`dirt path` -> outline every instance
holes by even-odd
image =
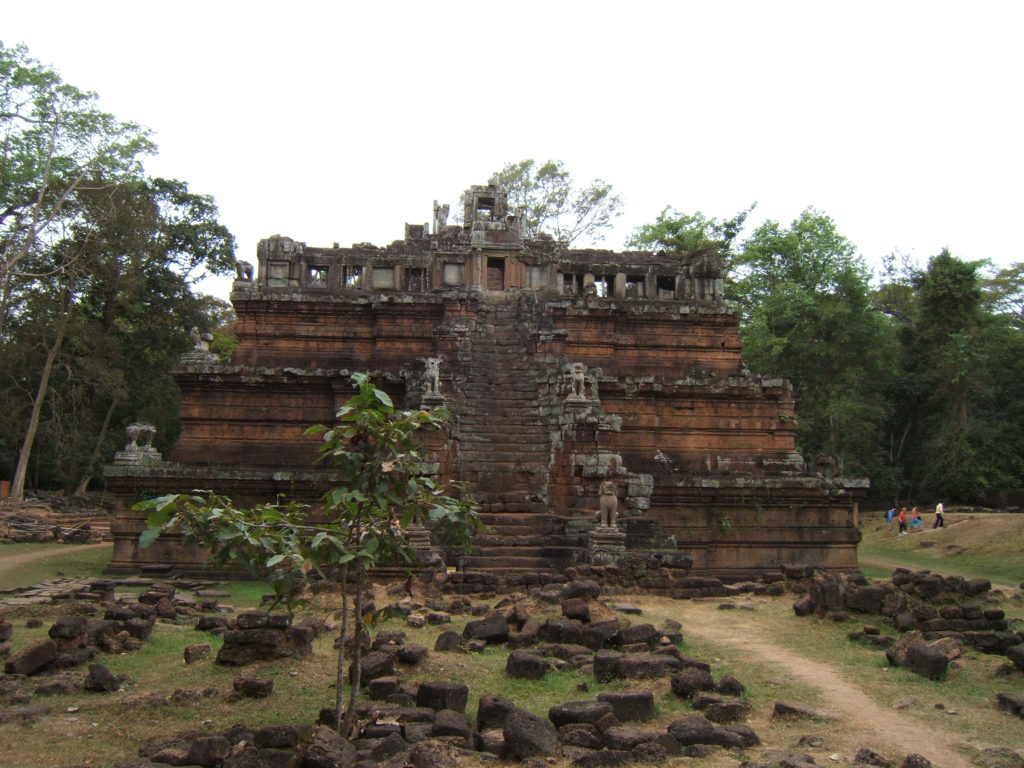
[[[37,551],[31,551],[13,555],[5,555],[0,548],[0,573],[5,573],[16,569],[29,563],[48,558],[62,556],[74,552],[112,546],[109,542],[93,544],[73,545],[56,548],[41,549]]]
[[[694,603],[680,602],[684,631],[712,644],[731,647],[754,662],[776,666],[787,676],[797,679],[821,692],[829,713],[836,716],[845,728],[871,736],[863,740],[863,745],[899,756],[916,753],[926,756],[935,765],[944,768],[968,768],[969,763],[951,748],[956,741],[943,733],[926,733],[919,730],[893,728],[894,712],[879,705],[838,667],[809,659],[773,642],[771,637],[750,632],[742,611],[723,612],[711,603]]]

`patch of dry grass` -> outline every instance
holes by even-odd
[[[933,516],[929,514],[924,515],[924,527],[906,536],[896,536],[896,525],[885,526],[882,511],[863,515],[861,527],[863,538],[859,550],[861,560],[870,566],[873,558],[885,562],[879,568],[891,574],[893,564],[913,569],[931,569],[947,575],[957,574],[967,577],[983,577],[1015,588],[1024,581],[1024,514],[996,513],[947,514],[945,528],[932,529]]]

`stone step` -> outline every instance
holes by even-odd
[[[460,562],[464,569],[481,570],[493,573],[504,571],[541,571],[546,572],[559,571],[573,562],[577,559],[583,560],[584,549],[568,551],[564,558],[553,559],[545,557],[525,555],[521,556],[496,556],[482,553],[465,556]]]

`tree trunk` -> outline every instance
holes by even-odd
[[[347,582],[348,566],[344,565],[342,571],[341,585],[342,603],[342,617],[339,641],[338,656],[336,675],[336,689],[334,727],[336,732],[344,737],[348,737],[342,731],[342,724],[344,708],[345,646],[348,624],[348,587]]]
[[[65,336],[68,320],[68,308],[64,307],[56,329],[56,337],[48,352],[41,374],[28,425],[19,455],[11,487],[10,498],[18,501],[23,497],[29,459],[37,433],[43,404],[48,391],[50,377]]]
[[[92,454],[89,461],[86,466],[84,475],[77,485],[72,496],[79,497],[86,493],[92,474],[93,469],[98,461],[102,451],[102,446],[109,428],[115,409],[119,402],[119,398],[114,398],[111,403],[106,414],[99,434],[96,440]]]
[[[357,568],[354,614],[355,625],[353,635],[354,643],[352,659],[352,680],[350,681],[349,698],[340,732],[344,738],[350,738],[355,723],[356,709],[361,683],[361,667],[363,624],[362,617],[363,595],[366,579],[365,571]]]

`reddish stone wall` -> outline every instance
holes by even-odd
[[[856,566],[856,503],[866,482],[811,476],[796,451],[793,391],[782,379],[749,375],[742,364],[737,315],[724,309],[713,264],[630,253],[560,251],[552,241],[528,243],[488,222],[485,228],[446,228],[447,240],[408,241],[395,248],[311,249],[281,237],[261,244],[261,278],[237,281],[233,295],[240,341],[230,365],[184,363],[175,375],[182,390],[182,433],[166,467],[115,467],[107,477],[125,509],[142,493],[212,487],[254,500],[283,493],[314,501],[330,484],[323,470],[312,470],[319,442],[303,433],[312,424],[327,423],[352,392],[351,373],[368,370],[401,408],[445,405],[453,416],[448,434],[427,436],[426,445],[442,479],[459,479],[473,485],[493,532],[479,538],[479,552],[463,561],[467,566],[498,570],[561,568],[585,560],[601,480],[613,479],[619,489],[621,526],[631,550],[686,552],[699,572],[742,579],[790,562],[841,569]],[[423,291],[349,289],[343,274],[361,259],[367,276],[375,263],[393,267],[400,283],[406,268],[425,270]],[[196,552],[141,553],[133,545],[143,521],[125,510],[117,525],[115,570],[177,557],[179,566]],[[487,257],[503,258],[505,291],[485,291]],[[440,400],[428,401],[424,359],[440,359]],[[642,277],[645,293],[658,288],[658,299],[624,296],[627,275]],[[466,285],[442,286],[445,262],[463,263]],[[582,364],[586,376],[583,396],[571,390],[570,364]],[[302,287],[310,269],[327,276],[327,286]],[[595,275],[615,289],[616,295],[596,295]],[[509,290],[540,279],[541,288]]]

